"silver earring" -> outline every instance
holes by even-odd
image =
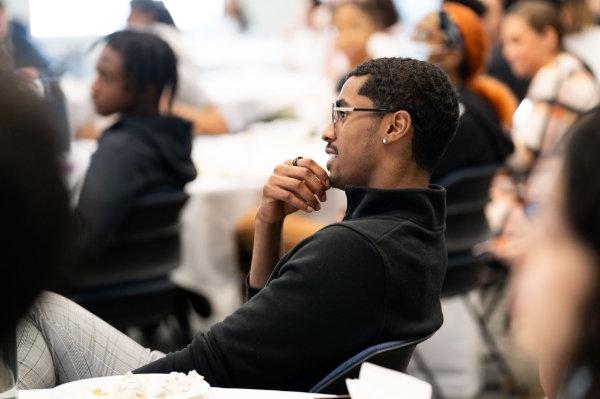
[[[387,144],[388,143],[387,139],[384,138],[383,140],[383,144]]]

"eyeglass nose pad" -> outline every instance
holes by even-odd
[[[331,118],[332,126],[334,129],[337,122],[336,114],[335,109],[335,103],[332,103],[331,106]]]

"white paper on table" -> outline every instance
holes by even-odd
[[[349,394],[354,399],[387,399],[403,397],[409,399],[430,399],[432,394],[432,388],[430,384],[403,373],[388,369],[368,363],[363,363],[359,375],[359,379],[347,379],[346,382]]]

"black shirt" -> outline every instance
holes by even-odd
[[[437,185],[427,189],[382,190],[357,187],[346,188],[348,206],[344,221],[326,227],[301,242],[278,262],[265,288],[248,292],[249,300],[221,323],[216,324],[206,333],[199,334],[188,347],[136,370],[141,373],[186,372],[195,368],[212,386],[307,391],[329,372],[349,357],[374,344],[427,336],[442,325],[440,293],[447,263],[444,234],[445,224],[445,190]]]
[[[83,233],[83,253],[89,257],[98,256],[119,228],[127,213],[135,201],[147,195],[161,192],[182,190],[185,184],[195,178],[196,171],[191,159],[192,136],[190,122],[174,117],[143,117],[123,116],[119,121],[105,131],[100,138],[97,149],[91,158],[82,189],[77,210],[82,223]]]
[[[503,163],[507,157],[514,149],[512,142],[509,137],[503,130],[499,119],[487,101],[463,87],[459,89],[461,108],[461,113],[456,133],[440,161],[433,170],[431,181],[435,183],[457,169]]]

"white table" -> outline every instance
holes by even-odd
[[[327,398],[332,396],[315,394],[292,392],[277,391],[237,389],[211,388],[206,396],[203,396],[203,399],[302,399],[323,398]],[[50,389],[48,390],[25,390],[19,391],[19,399],[64,399],[59,397]]]

